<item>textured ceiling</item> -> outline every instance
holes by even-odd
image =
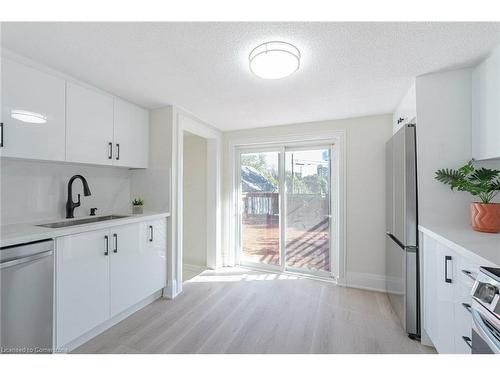
[[[500,39],[500,23],[2,23],[2,44],[10,49],[145,107],[155,108],[170,104],[177,105],[216,127],[225,130],[368,115],[392,112],[410,85],[412,77],[436,71],[473,65],[486,55]],[[266,81],[253,76],[248,69],[248,53],[257,45],[268,40],[282,40],[296,44],[303,56],[300,71],[282,80]]]

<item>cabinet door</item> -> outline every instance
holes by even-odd
[[[57,346],[62,347],[110,318],[109,259],[107,252],[107,241],[105,237],[110,235],[108,230],[100,230],[58,238],[56,242],[56,308]]]
[[[500,156],[500,51],[500,47],[493,52],[491,56],[473,70],[472,75],[472,157],[477,160],[499,158]]]
[[[146,168],[148,164],[149,142],[149,115],[148,111],[119,99],[115,99],[114,104],[114,154],[113,165],[138,168]]]
[[[2,113],[3,147],[1,148],[2,156],[34,159],[63,161],[65,157],[65,81],[61,79],[26,66],[4,58],[2,62]]]
[[[145,297],[144,293],[145,285],[149,276],[144,272],[145,262],[145,246],[143,241],[141,241],[141,223],[132,224],[111,228],[111,248],[110,252],[111,258],[110,276],[111,292],[111,315],[113,316],[125,310],[129,307],[140,301]]]
[[[154,220],[146,223],[143,239],[146,243],[145,262],[146,264],[145,271],[149,276],[147,279],[147,292],[150,294],[163,288],[166,286],[166,276],[167,262],[166,255],[167,239],[166,234],[167,228],[166,223],[166,219]]]
[[[476,261],[470,260],[463,256],[460,256],[457,263],[457,282],[455,286],[455,353],[460,354],[471,354],[471,348],[463,338],[468,336],[469,340],[472,336],[472,315],[469,307],[472,303],[471,293],[480,265]]]
[[[454,338],[455,334],[454,329],[454,311],[455,307],[454,296],[455,283],[457,282],[456,276],[456,263],[458,259],[454,251],[447,248],[438,242],[425,235],[423,247],[424,254],[424,327],[426,331],[439,353],[454,353],[455,347]]]
[[[109,96],[79,85],[67,81],[66,96],[66,113],[67,117],[66,136],[66,161],[96,164],[112,165],[113,131],[113,98]]]

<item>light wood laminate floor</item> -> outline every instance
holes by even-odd
[[[234,268],[215,271],[207,271],[184,283],[184,292],[173,300],[162,299],[158,300],[76,349],[73,353],[433,353],[433,350],[409,339],[401,328],[385,294],[357,289],[338,287],[331,283],[292,276],[273,274]]]

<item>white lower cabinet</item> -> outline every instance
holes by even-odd
[[[480,265],[429,236],[424,234],[422,247],[423,251],[423,325],[432,342],[439,353],[447,353],[466,354],[471,352],[467,342],[470,342],[472,321],[469,309],[471,302],[470,293],[473,285],[473,281],[478,271]]]
[[[139,300],[144,295],[142,285],[144,283],[143,276],[143,259],[145,246],[141,243],[141,237],[140,233],[141,225],[135,224],[131,224],[123,226],[111,228],[111,243],[110,260],[111,264],[110,268],[111,302],[111,316],[118,314]]]
[[[109,258],[106,254],[110,231],[106,229],[62,237],[56,240],[56,330],[57,346],[60,347],[109,319],[110,315]]]
[[[56,243],[56,328],[57,347],[62,348],[69,343],[148,297],[166,285],[166,219],[157,220],[117,226],[103,230],[93,231],[57,238]]]
[[[166,267],[167,263],[166,258],[166,232],[167,228],[165,219],[145,222],[142,230],[143,240],[146,244],[146,246],[143,257],[145,274],[143,278],[145,292],[153,292],[166,285]]]

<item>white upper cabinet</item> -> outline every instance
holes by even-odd
[[[488,58],[474,69],[472,75],[472,157],[478,160],[500,158],[500,46]]]
[[[86,85],[73,82],[11,60],[7,58],[2,58],[1,91],[2,106],[0,134],[0,156],[29,159],[63,161],[135,168],[147,168],[149,152],[149,111]]]
[[[66,160],[74,162],[109,165],[113,165],[113,97],[67,81],[66,92]]]
[[[149,140],[149,112],[139,107],[119,99],[115,98],[114,103],[114,148],[113,165],[137,168],[147,168],[148,162]]]
[[[3,147],[0,148],[2,156],[32,159],[64,161],[65,157],[65,81],[61,79],[24,65],[20,64],[9,59],[2,58],[2,115]]]
[[[415,121],[416,117],[416,91],[415,82],[413,84],[398,105],[393,115],[393,132],[394,134],[404,125]]]

